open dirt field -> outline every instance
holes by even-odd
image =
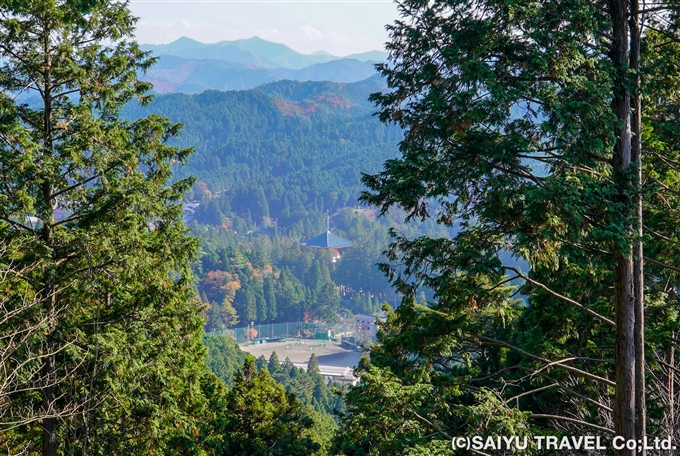
[[[272,352],[276,352],[281,363],[288,357],[293,362],[298,362],[303,363],[307,362],[312,353],[316,354],[319,364],[324,365],[355,367],[361,357],[361,353],[342,348],[333,341],[323,341],[302,339],[303,343],[291,341],[270,343],[259,345],[240,345],[241,350],[249,353],[257,358],[264,355],[268,360]]]

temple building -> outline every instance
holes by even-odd
[[[345,248],[352,247],[352,242],[341,237],[335,234],[330,231],[330,216],[327,214],[327,227],[326,232],[304,242],[298,243],[303,246],[321,249],[332,250],[332,256],[334,259],[339,257],[339,250]]]

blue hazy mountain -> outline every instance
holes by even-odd
[[[322,63],[309,66],[300,70],[279,69],[271,71],[288,79],[299,81],[329,81],[343,83],[348,83],[360,81],[368,78],[372,76],[376,73],[374,66],[377,61],[362,61],[352,58],[343,58],[345,59],[331,61],[326,63]]]
[[[342,57],[335,56],[325,52],[317,52],[313,54],[304,54],[297,52],[285,45],[271,42],[255,37],[249,39],[230,41],[223,41],[212,44],[206,44],[186,37],[182,37],[172,43],[161,45],[144,44],[140,47],[157,55],[169,55],[191,59],[211,59],[242,63],[259,68],[277,68],[300,69],[316,64],[342,59]],[[386,59],[387,54],[379,51],[372,51],[364,53],[351,55],[349,58],[361,61],[381,61]]]
[[[374,61],[363,61],[348,58],[310,65],[302,69],[278,68],[264,68],[245,62],[234,62],[216,59],[191,59],[170,55],[161,55],[158,64],[152,67],[142,78],[153,83],[156,91],[160,93],[199,93],[209,89],[224,90],[244,90],[251,89],[260,85],[285,79],[299,81],[329,81],[343,83],[353,83],[375,75]]]
[[[387,60],[388,55],[386,52],[374,50],[375,51],[370,51],[362,53],[348,55],[343,58],[348,59],[354,59],[365,62],[366,61],[370,61],[381,62]]]

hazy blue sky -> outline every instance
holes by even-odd
[[[168,43],[182,36],[187,36],[202,42],[211,43],[219,41],[249,38],[256,35],[266,40],[283,43],[300,52],[307,53],[323,50],[336,55],[344,55],[378,49],[382,50],[387,37],[384,26],[397,18],[396,6],[392,2],[376,1],[333,2],[317,0],[300,1],[204,0],[130,0],[130,6],[133,14],[139,17],[137,33],[137,41],[141,43]]]

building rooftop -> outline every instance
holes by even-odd
[[[343,366],[319,365],[319,371],[322,376],[326,377],[341,378],[349,380],[353,380],[357,377],[354,376],[354,371],[351,367]],[[293,363],[294,367],[301,368],[307,371],[308,363]]]
[[[354,315],[355,319],[368,320],[375,321],[379,320],[382,321],[386,320],[387,314],[385,311],[382,311],[375,315],[360,314],[356,314]]]
[[[301,241],[300,245],[316,248],[329,248],[337,249],[351,247],[353,244],[349,241],[340,237],[329,231],[325,232],[327,233],[322,234],[302,243]]]
[[[327,228],[326,232],[304,242],[300,242],[300,245],[310,247],[324,249],[338,249],[351,247],[353,245],[351,241],[344,239],[330,231],[330,216],[327,214]]]

